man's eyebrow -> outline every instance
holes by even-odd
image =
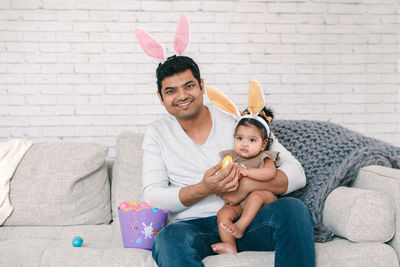
[[[192,83],[194,83],[194,81],[192,80],[189,81],[183,84],[183,86],[186,86]],[[165,86],[164,91],[171,89],[175,89],[175,87],[169,86],[170,87],[166,87]]]
[[[169,86],[170,87],[166,87],[165,86],[164,91],[171,89],[175,89],[175,87]]]
[[[193,82],[195,81],[191,80],[187,82],[183,85],[185,86],[191,83],[195,83]]]

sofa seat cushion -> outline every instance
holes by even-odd
[[[72,247],[66,247],[64,248],[49,248],[44,252],[42,262],[43,266],[74,266],[97,267],[102,266],[106,267],[111,266],[137,266],[158,267],[152,258],[151,251],[147,250],[137,249],[113,248],[109,249],[89,248],[91,247],[77,249]]]
[[[72,247],[71,244],[63,242],[56,242],[50,239],[23,239],[21,240],[16,240],[0,241],[0,266],[83,266],[87,267],[130,266],[142,266],[155,267],[157,266],[151,256],[151,251],[138,249],[95,247],[86,246],[78,248]]]
[[[110,225],[74,226],[54,226],[50,227],[34,226],[8,226],[0,227],[0,266],[111,266],[134,266],[155,267],[156,265],[151,255],[151,251],[139,249],[123,248],[119,224]],[[328,266],[389,266],[394,267],[399,266],[394,249],[383,243],[354,243],[337,237],[333,241],[325,243],[316,243],[316,258],[317,266],[323,267]],[[233,255],[218,255],[206,257],[202,262],[207,266],[227,266],[231,267],[254,266],[274,266],[274,252],[244,252]],[[80,235],[83,239],[83,247],[76,248],[72,246],[72,238]]]
[[[324,243],[316,243],[316,265],[320,267],[334,267],[339,266],[343,267],[360,266],[372,266],[377,267],[389,266],[394,267],[399,266],[396,253],[393,248],[386,244],[382,243],[354,243],[344,239],[336,238],[333,241]],[[274,266],[274,252],[257,252],[243,252],[236,254],[230,254],[218,255],[206,257],[203,261],[206,267],[217,266],[241,267],[246,266],[250,267],[255,266]]]
[[[108,223],[111,219],[110,192],[110,185],[107,173],[106,159],[108,151],[107,147],[101,144],[64,142],[34,143],[20,163],[14,174],[10,184],[10,200],[14,210],[9,218],[5,221],[4,225],[71,225]]]
[[[87,246],[94,245],[97,247],[109,246],[114,236],[114,228],[110,225],[105,224],[103,225],[90,225],[68,226],[6,226],[0,227],[0,241],[30,239],[42,239],[51,240],[56,247],[60,244],[67,244],[72,246],[72,239],[76,236],[81,236]]]
[[[150,251],[138,249],[125,249],[123,246],[119,225],[97,225],[65,226],[6,226],[0,227],[0,266],[134,266],[156,266],[152,258]],[[80,236],[84,239],[81,247],[72,247],[72,239],[76,236]]]
[[[396,252],[392,247],[384,243],[373,242],[361,243],[355,243],[344,239],[336,238],[333,241],[325,243],[316,243],[316,250],[317,266],[331,267],[339,266],[343,267],[364,266],[368,266],[381,267],[385,266],[398,267],[399,264]]]

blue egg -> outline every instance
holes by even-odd
[[[81,247],[81,246],[83,242],[83,241],[82,237],[78,236],[77,236],[75,237],[74,237],[72,241],[72,245],[75,247]]]
[[[152,208],[151,210],[152,212],[156,212],[160,209],[158,208]]]

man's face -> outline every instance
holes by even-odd
[[[193,76],[192,72],[189,68],[188,70],[181,72],[165,78],[162,82],[162,86],[161,90],[162,98],[158,92],[157,93],[162,105],[164,105],[168,112],[179,120],[189,120],[197,116],[203,106],[203,104],[204,84],[203,80],[201,78],[201,84],[198,83],[197,79]]]

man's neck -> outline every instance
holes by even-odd
[[[201,110],[197,116],[188,120],[178,120],[179,123],[188,136],[196,143],[200,145],[204,144],[206,142],[211,131],[212,125],[212,120],[211,115],[209,109],[205,106],[203,106]]]

